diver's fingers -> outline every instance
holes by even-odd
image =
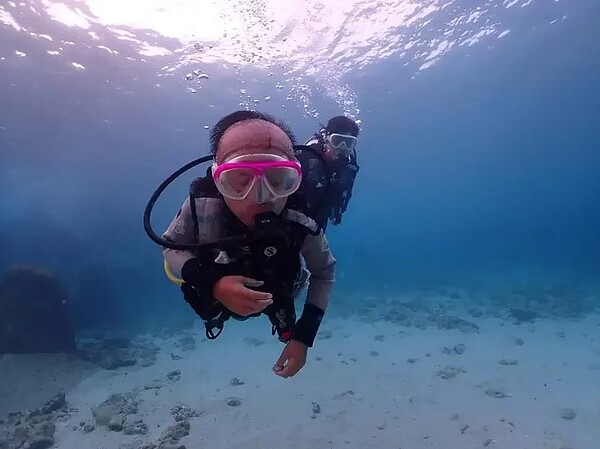
[[[259,310],[260,311],[264,310],[267,307],[272,304],[273,304],[273,300],[271,299],[267,299],[269,300],[255,300],[254,303]]]
[[[241,314],[245,316],[260,312],[265,309],[268,305],[272,304],[272,300],[267,301],[261,300],[256,301],[254,300],[244,300],[239,306],[237,313]]]
[[[262,281],[258,280],[241,276],[240,277],[240,281],[243,285],[253,287],[259,287],[263,285],[265,283]]]
[[[254,290],[244,287],[242,287],[240,292],[241,296],[245,299],[254,300],[269,300],[272,302],[273,295],[268,292],[263,292]]]

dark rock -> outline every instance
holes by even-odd
[[[163,387],[163,385],[161,381],[159,380],[154,380],[144,385],[144,389],[146,390],[155,389],[159,389]]]
[[[65,392],[60,392],[55,396],[45,403],[39,410],[41,414],[48,414],[63,408],[66,407]]]
[[[75,335],[69,307],[69,299],[66,289],[56,276],[33,266],[23,266],[10,269],[0,282],[0,353],[37,353],[76,352]]]
[[[510,307],[510,315],[517,320],[517,322],[533,322],[539,317],[539,313],[529,310],[519,309]]]
[[[453,347],[453,351],[458,355],[460,355],[464,353],[465,349],[466,348],[464,344],[458,344]]]
[[[183,337],[179,340],[178,345],[182,351],[192,351],[196,349],[196,344],[195,339],[191,336],[188,335]]]
[[[49,437],[53,438],[56,430],[54,423],[50,422],[45,422],[40,425],[40,426],[32,428],[32,432],[31,433],[37,436],[42,437]]]
[[[230,381],[230,385],[235,386],[245,385],[244,384],[244,382],[239,379],[240,378],[235,377]]]
[[[138,404],[132,394],[128,394],[124,395],[120,394],[113,394],[101,404],[92,408],[92,414],[97,425],[107,427],[114,431],[119,431],[123,430],[123,423],[126,416],[136,414],[138,410]]]
[[[448,366],[442,370],[440,370],[435,374],[439,377],[443,379],[451,379],[455,377],[460,373],[464,373],[466,371],[462,368],[456,367],[452,367]]]
[[[144,342],[143,344],[139,344],[136,349],[135,352],[137,358],[141,359],[140,365],[144,367],[152,366],[156,361],[157,355],[160,351],[160,347],[152,342]]]
[[[185,405],[181,403],[177,403],[171,410],[171,414],[176,422],[186,421],[192,418],[200,416],[200,412],[196,411]]]
[[[437,322],[438,328],[443,329],[457,329],[462,332],[467,333],[475,333],[479,332],[479,327],[475,324],[467,321],[455,316],[445,315],[441,315],[437,317]]]
[[[134,415],[132,416],[128,416],[126,420],[125,425],[123,429],[123,434],[128,435],[147,435],[148,431],[148,427],[138,415]]]
[[[171,426],[164,431],[161,437],[161,443],[175,444],[182,438],[188,435],[190,430],[190,425],[188,421],[181,421],[176,424]]]
[[[564,408],[560,410],[560,415],[562,419],[567,420],[573,420],[576,416],[576,411],[570,408]]]
[[[95,426],[92,424],[85,424],[82,429],[83,433],[89,433],[95,430]]]
[[[480,318],[484,315],[483,314],[482,310],[473,308],[475,309],[469,309],[468,312],[471,317],[476,318]]]
[[[232,397],[227,399],[227,405],[231,407],[239,407],[241,404],[241,399],[234,397]]]
[[[510,396],[501,388],[489,388],[485,390],[485,394],[491,397],[496,398],[506,398]]]
[[[176,381],[180,379],[181,373],[182,372],[178,369],[173,371],[172,371],[167,374],[167,379],[172,381]]]
[[[117,432],[121,432],[123,430],[124,420],[123,416],[120,414],[116,414],[118,415],[113,416],[109,422],[108,426],[107,426],[109,430]]]
[[[137,361],[134,352],[129,346],[129,341],[125,339],[116,338],[97,341],[87,341],[82,344],[80,349],[83,356],[92,362],[107,370],[113,370],[122,367],[131,366],[135,365]]]
[[[128,349],[130,345],[130,341],[128,338],[120,337],[115,337],[111,338],[107,338],[101,341],[101,345],[103,349]]]
[[[28,449],[46,449],[54,445],[55,443],[54,439],[50,437],[38,437],[34,439],[29,443]]]

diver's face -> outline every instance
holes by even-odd
[[[234,124],[228,128],[219,142],[216,155],[216,163],[221,164],[239,156],[257,154],[270,154],[285,157],[294,160],[292,143],[286,134],[280,128],[273,124],[262,120],[248,120]],[[242,222],[248,226],[254,225],[256,215],[265,212],[272,211],[278,214],[282,211],[288,198],[273,198],[265,202],[257,203],[255,192],[251,192],[244,199],[236,200],[225,197],[225,202],[229,208]],[[252,189],[260,188],[259,182]]]

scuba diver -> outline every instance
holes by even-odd
[[[339,225],[350,201],[353,185],[359,169],[356,159],[356,147],[359,130],[358,124],[353,120],[345,116],[337,116],[332,118],[315,134],[302,146],[297,147],[295,154],[301,164],[303,172],[303,177],[298,196],[301,202],[306,203],[308,207],[307,214],[317,222],[325,232],[329,221],[334,225]]]
[[[222,332],[225,321],[231,318],[241,320],[266,314],[272,325],[272,330],[286,346],[273,368],[274,373],[284,378],[293,376],[305,365],[308,347],[312,347],[327,306],[335,277],[335,260],[323,232],[315,222],[301,211],[288,206],[288,199],[294,196],[302,180],[302,169],[294,154],[295,137],[287,126],[272,116],[254,111],[237,111],[222,118],[210,132],[212,162],[206,176],[196,179],[190,187],[190,194],[161,238],[152,232],[149,223],[150,211],[160,192],[177,176],[177,172],[159,188],[147,206],[144,222],[148,235],[163,247],[165,270],[173,281],[175,271],[180,274],[181,290],[186,301],[205,323],[207,338],[214,339]],[[294,300],[308,283],[307,296],[302,313],[297,321]],[[202,158],[179,170],[179,174],[197,164]]]

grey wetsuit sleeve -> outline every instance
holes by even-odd
[[[306,302],[318,307],[325,311],[329,301],[331,290],[335,281],[335,269],[336,261],[329,247],[325,234],[321,231],[318,236],[310,235],[305,239],[301,252],[305,260],[307,268],[310,274],[308,290]]]
[[[163,238],[174,243],[194,243],[194,229],[189,197],[184,203],[167,229],[163,234]],[[163,248],[163,256],[167,262],[171,270],[175,273],[180,273],[183,266],[186,261],[194,257],[194,253],[186,250],[179,250]]]

